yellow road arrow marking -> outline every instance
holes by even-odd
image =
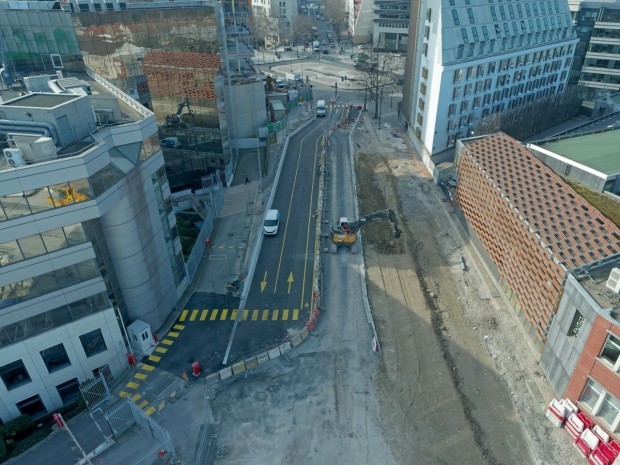
[[[261,287],[261,293],[263,292],[267,284],[267,271],[265,271],[263,279],[260,283]]]
[[[309,305],[307,301],[304,305],[304,308],[309,308]]]
[[[288,292],[290,295],[291,286],[294,281],[292,272],[291,271],[287,280],[288,286]]]

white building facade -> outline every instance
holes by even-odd
[[[348,9],[349,15],[348,19],[349,27],[349,34],[355,44],[362,44],[374,41],[373,36],[373,30],[374,8],[375,10],[374,0],[348,0]]]
[[[491,0],[428,0],[420,2],[417,18],[413,13],[409,28],[410,35],[415,34],[415,40],[410,40],[406,67],[412,67],[405,82],[405,95],[409,100],[403,103],[403,114],[408,124],[407,133],[417,150],[425,158],[453,148],[457,139],[474,135],[476,127],[482,117],[514,108],[563,91],[567,83],[577,40],[566,0],[508,3]]]
[[[407,47],[411,2],[404,0],[374,0],[373,42],[374,47],[383,50],[397,51],[402,52],[406,51]]]
[[[35,418],[51,412],[77,399],[80,383],[103,371],[108,378],[120,375],[127,365],[127,349],[121,329],[122,320],[143,320],[156,330],[162,325],[187,286],[187,278],[160,147],[154,114],[95,75],[83,80],[54,80],[57,94],[36,92],[6,100],[0,105],[0,143],[4,149],[0,162],[0,418],[4,422],[21,414],[28,414]],[[89,92],[74,94],[61,92],[68,81],[76,82]],[[32,87],[48,84],[39,77]]]

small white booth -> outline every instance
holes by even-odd
[[[137,320],[127,327],[128,334],[132,348],[135,354],[140,356],[149,355],[152,353],[157,344],[154,339],[151,330],[150,325],[140,320]]]

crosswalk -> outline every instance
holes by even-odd
[[[221,309],[215,308],[213,309],[184,309],[181,313],[178,320],[180,322],[198,322],[221,321],[234,321],[240,316],[241,321],[297,321],[299,318],[299,309],[295,308],[291,309],[287,308],[281,309],[245,309],[241,311],[241,315],[239,315],[239,309],[233,309],[223,308]]]

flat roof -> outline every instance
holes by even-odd
[[[4,103],[1,105],[8,106],[38,108],[53,108],[73,100],[80,97],[80,95],[71,94],[33,93],[22,96]]]
[[[620,152],[620,129],[616,129],[599,133],[573,137],[539,145],[550,151],[607,175],[611,175],[620,173],[620,158],[618,155]]]
[[[620,310],[620,295],[616,294],[605,285],[612,269],[620,267],[620,260],[617,259],[609,263],[604,264],[600,266],[595,266],[588,268],[587,272],[581,274],[581,276],[575,276],[582,286],[599,305],[603,309],[607,309],[616,310],[610,316],[618,321],[618,315],[617,311]]]

